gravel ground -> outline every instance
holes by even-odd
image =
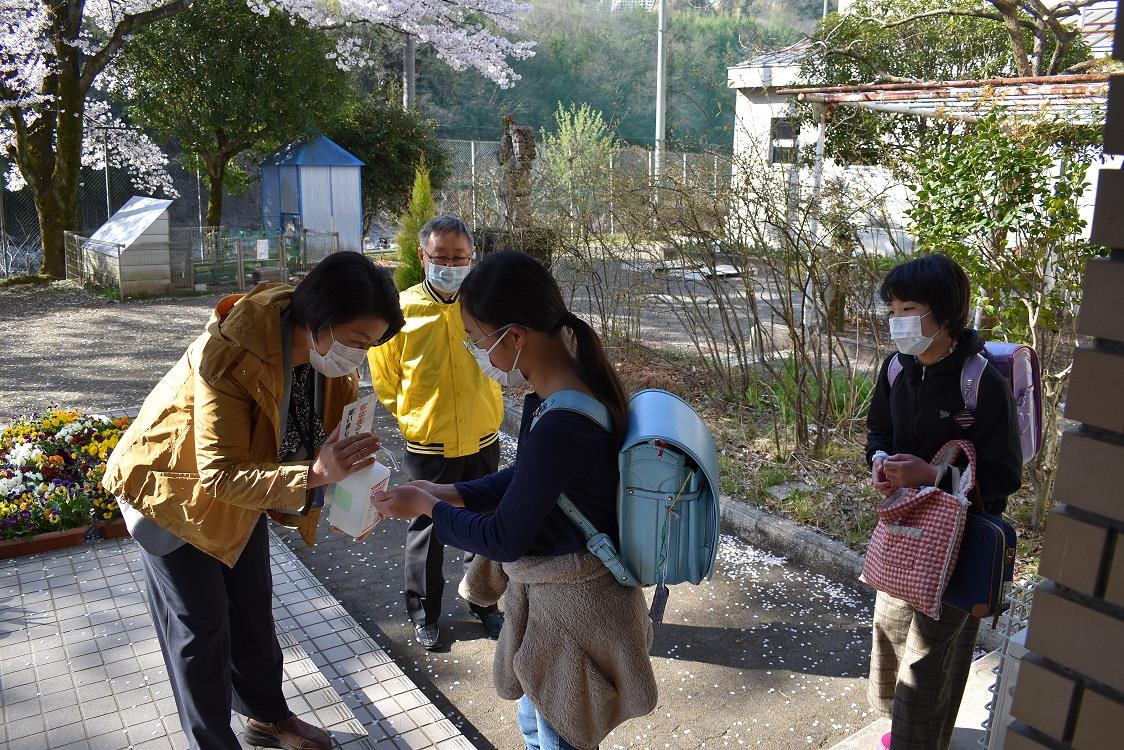
[[[864,680],[870,636],[871,596],[855,585],[830,580],[726,536],[714,580],[698,587],[680,586],[673,591],[664,625],[658,630],[652,652],[661,698],[655,713],[620,726],[602,745],[606,748],[689,748],[749,746],[783,750],[830,746],[870,722]],[[0,287],[0,423],[52,404],[98,409],[137,405],[203,327],[217,296],[114,303],[60,282],[48,286]],[[490,685],[493,645],[454,595],[460,556],[451,550],[446,557],[447,585],[443,621],[449,644],[444,651],[427,653],[413,643],[402,600],[402,558],[405,524],[386,522],[363,544],[327,532],[325,520],[317,547],[289,540],[301,559],[422,688],[481,747],[519,747],[514,704],[498,700]],[[380,414],[379,431],[389,448],[402,450],[390,416]]]
[[[76,406],[89,410],[138,406],[151,389],[203,329],[219,295],[114,302],[68,282],[60,281],[47,284],[0,286],[0,424],[53,405]]]

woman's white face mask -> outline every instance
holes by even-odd
[[[509,324],[487,351],[476,346],[474,341],[471,345],[473,355],[484,374],[496,380],[501,386],[514,387],[519,387],[528,383],[527,379],[518,368],[518,362],[522,349],[517,352],[510,371],[504,371],[494,366],[490,360],[490,354],[498,345],[511,329],[513,324]]]
[[[367,356],[367,351],[342,344],[334,339],[334,332],[329,328],[332,344],[327,354],[323,355],[318,352],[315,345],[315,339],[309,334],[313,344],[310,348],[309,357],[310,363],[313,368],[326,377],[341,377],[347,375],[361,367]]]
[[[889,318],[889,325],[892,341],[900,353],[915,356],[924,353],[928,348],[937,334],[927,336],[923,335],[922,319],[930,315],[931,311],[922,315],[896,316]]]

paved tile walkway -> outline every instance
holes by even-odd
[[[127,538],[0,562],[0,746],[16,750],[122,750],[169,750],[187,747],[144,595],[144,578],[137,545]],[[285,690],[292,711],[331,730],[337,746],[357,750],[469,750],[473,747],[407,677],[283,543],[271,534],[270,547],[274,580],[274,614],[285,657]],[[240,732],[243,719],[234,715],[231,725]]]

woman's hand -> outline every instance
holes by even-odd
[[[920,458],[910,454],[894,454],[886,458],[882,464],[882,472],[893,488],[915,487],[932,485],[936,480],[937,468]]]
[[[887,497],[892,494],[894,490],[893,486],[886,476],[884,468],[885,455],[881,453],[872,461],[872,485],[882,496]]]
[[[339,482],[352,474],[375,463],[374,453],[380,448],[380,440],[372,434],[364,433],[341,439],[339,435],[339,425],[328,437],[310,468],[308,478],[308,487],[315,487]]]
[[[375,491],[371,497],[372,504],[382,517],[403,520],[409,520],[422,515],[431,516],[433,507],[439,501],[437,497],[423,489],[412,484],[407,484],[385,492]]]

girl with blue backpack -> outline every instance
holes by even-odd
[[[979,333],[967,327],[970,296],[969,280],[961,267],[945,255],[935,254],[904,263],[891,270],[880,287],[880,297],[890,308],[889,328],[897,353],[886,358],[881,366],[868,417],[867,459],[872,469],[872,485],[886,498],[899,488],[937,486],[951,492],[952,472],[933,466],[929,461],[949,440],[969,440],[977,452],[976,483],[985,511],[998,515],[1004,510],[1008,496],[1020,487],[1022,460],[1015,406],[1009,384],[991,361],[980,376],[975,408],[967,409],[961,379],[965,361],[985,349]],[[868,697],[875,711],[892,719],[891,732],[882,738],[882,747],[897,750],[947,750],[971,664],[979,620],[951,606],[942,607],[940,620],[933,620],[901,600],[878,591],[876,599]]]
[[[641,589],[620,586],[598,558],[587,552],[583,532],[561,510],[557,501],[563,493],[600,530],[617,542],[617,457],[626,424],[628,399],[595,331],[567,309],[556,281],[538,261],[520,252],[496,252],[485,257],[463,281],[460,291],[466,345],[484,370],[506,386],[530,385],[534,391],[525,397],[517,455],[512,466],[478,480],[445,485],[417,481],[372,497],[381,515],[405,520],[421,515],[431,516],[439,541],[503,564],[505,622],[496,648],[493,681],[500,697],[519,701],[519,723],[527,748],[595,748],[615,726],[654,710],[658,691],[648,655],[653,630]],[[608,410],[611,432],[584,414],[562,409],[546,410],[530,430],[544,399],[566,389],[592,396]]]

